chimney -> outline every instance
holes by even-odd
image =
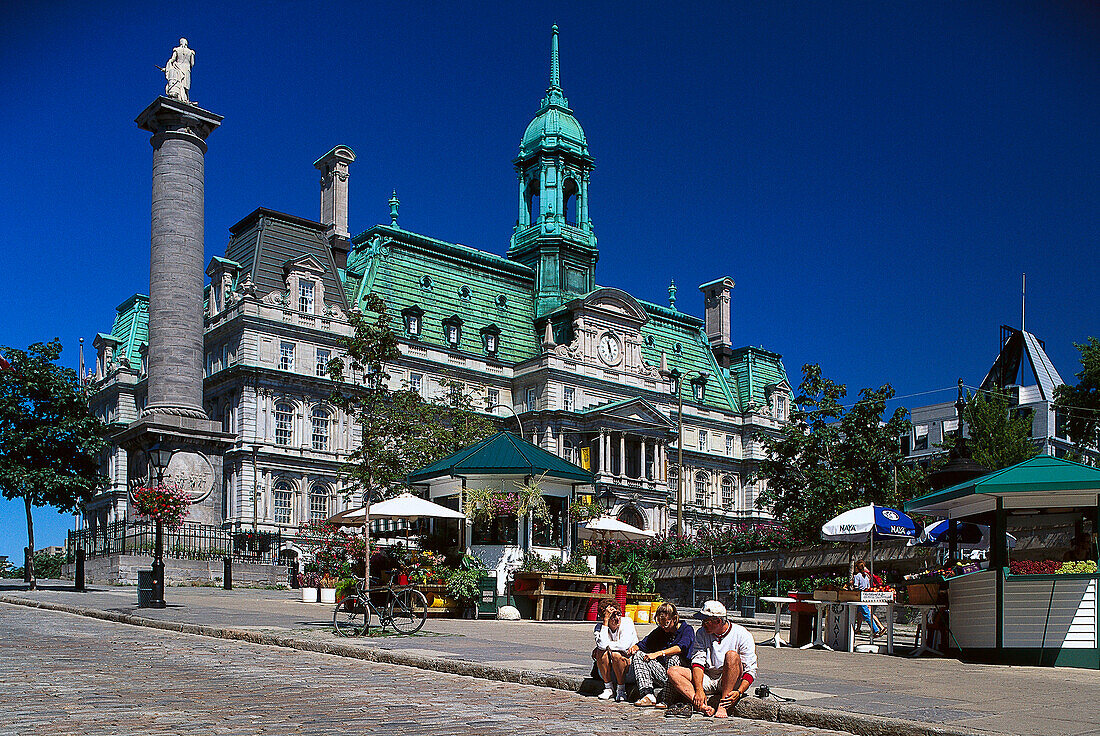
[[[327,234],[337,268],[345,268],[350,247],[350,234],[348,228],[348,188],[349,164],[355,161],[355,153],[346,146],[337,146],[315,162],[314,166],[322,172],[321,181],[320,216],[319,221],[328,228]]]
[[[730,367],[732,353],[730,311],[730,293],[735,284],[731,278],[725,277],[700,285],[699,289],[703,292],[705,300],[705,332],[720,367]]]

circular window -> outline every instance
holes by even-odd
[[[673,349],[676,354],[681,354],[683,349],[681,343],[677,342],[674,346]]]
[[[463,299],[468,301],[471,297],[472,292],[469,287],[464,285],[459,288],[459,296]]]
[[[423,275],[420,281],[420,285],[425,289],[431,289],[433,285],[433,281],[430,275]]]
[[[507,304],[507,299],[505,295],[498,295],[496,299],[496,304],[500,307],[505,307]]]
[[[651,335],[647,335],[645,338],[645,344],[650,347],[654,346],[655,342],[654,337]]]

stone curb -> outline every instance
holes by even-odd
[[[536,672],[459,660],[444,659],[393,651],[251,631],[153,619],[123,613],[48,602],[5,595],[0,597],[0,603],[61,612],[118,623],[189,634],[293,649],[497,681],[510,682],[582,693],[594,693],[601,688],[592,678]],[[736,705],[736,714],[745,718],[848,732],[857,736],[976,736],[974,732],[898,719],[750,698]]]

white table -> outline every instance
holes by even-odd
[[[802,600],[801,602],[813,604],[816,608],[816,620],[813,641],[800,647],[800,649],[820,648],[830,651],[834,651],[824,640],[825,612],[829,605],[835,601]]]
[[[930,642],[930,633],[928,623],[928,612],[947,607],[942,604],[911,604],[907,607],[919,609],[919,620],[917,638],[919,643],[917,647],[909,656],[912,657],[917,657],[929,652],[939,656],[944,654],[932,646]]]
[[[887,653],[892,655],[894,646],[894,614],[893,609],[895,605],[894,601],[874,602],[850,601],[840,602],[850,608],[866,606],[871,608],[882,607],[887,607]],[[854,652],[854,637],[853,614],[858,615],[857,611],[849,610],[848,619],[848,652]],[[870,624],[872,645],[875,638],[873,624]]]
[[[776,649],[789,644],[780,637],[780,614],[783,605],[796,602],[796,599],[784,596],[778,596],[774,597],[760,597],[760,600],[775,605],[775,611],[774,634],[772,639],[761,643],[760,646],[774,645]]]

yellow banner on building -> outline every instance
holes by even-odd
[[[581,447],[580,452],[581,466],[586,470],[591,470],[591,447]]]

